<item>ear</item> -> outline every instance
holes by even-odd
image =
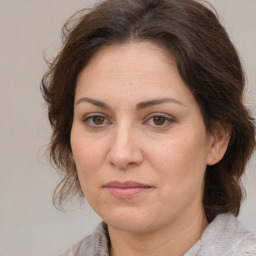
[[[222,125],[218,123],[218,124],[215,125],[215,129],[213,131],[209,136],[209,149],[207,159],[207,165],[213,165],[219,162],[223,157],[227,149],[230,139],[231,133],[231,129]]]

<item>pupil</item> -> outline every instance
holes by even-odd
[[[100,125],[101,124],[104,122],[104,118],[99,116],[95,116],[97,117],[93,117],[93,121],[96,125]]]
[[[163,125],[165,122],[165,118],[163,117],[157,116],[159,117],[154,117],[154,123],[157,125]]]

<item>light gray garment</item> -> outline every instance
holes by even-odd
[[[235,216],[231,214],[220,214],[210,223],[201,237],[184,256],[256,256],[256,235],[243,228]],[[93,233],[74,245],[67,251],[57,256],[109,256],[108,250],[109,246],[109,239],[106,224],[102,222],[97,227]]]

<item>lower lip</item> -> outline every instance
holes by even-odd
[[[106,187],[111,194],[115,197],[121,199],[125,199],[132,198],[140,194],[149,190],[151,188],[149,187],[130,187],[126,188],[114,187]]]

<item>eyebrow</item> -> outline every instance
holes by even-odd
[[[178,104],[182,106],[186,106],[183,103],[175,99],[171,98],[162,98],[158,99],[154,99],[138,103],[136,106],[136,109],[139,110],[145,109],[145,108],[165,103],[173,103]],[[81,97],[75,104],[77,105],[82,102],[87,102],[99,107],[107,109],[111,109],[110,105],[107,104],[101,101],[94,99],[85,97]]]
[[[143,102],[137,104],[136,109],[139,110],[149,107],[160,104],[167,103],[173,103],[178,104],[182,106],[186,106],[183,103],[175,99],[171,98],[161,98],[159,99],[155,99]]]
[[[98,100],[85,97],[83,97],[79,99],[76,103],[76,105],[77,105],[82,102],[88,102],[96,106],[107,109],[110,109],[110,106],[107,104],[103,102]]]

